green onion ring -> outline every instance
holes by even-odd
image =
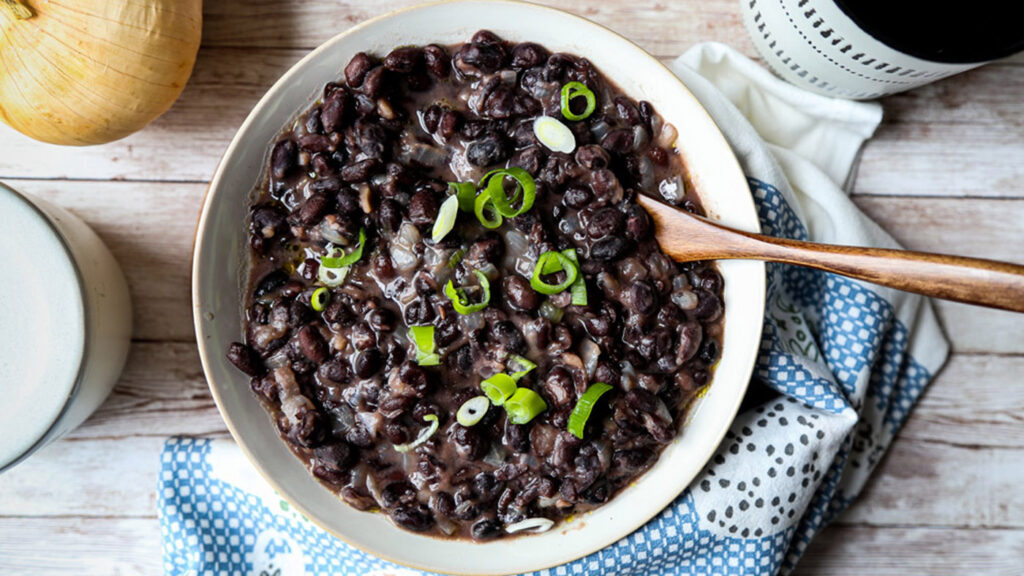
[[[456,416],[457,422],[461,425],[467,427],[471,427],[479,423],[486,414],[489,408],[490,403],[487,397],[480,395],[472,398],[463,403],[458,410]]]
[[[490,197],[494,204],[496,211],[503,216],[509,218],[517,216],[524,213],[532,208],[536,195],[536,184],[532,176],[525,170],[519,167],[510,167],[490,171],[481,179],[480,186],[485,187],[485,191],[490,193]],[[511,177],[516,183],[516,191],[510,199],[504,189],[504,177]],[[521,198],[521,206],[517,209],[511,205]]]
[[[462,315],[467,315],[482,310],[488,306],[490,299],[490,284],[486,275],[479,270],[473,270],[473,273],[477,278],[483,293],[481,301],[474,304],[470,304],[463,288],[456,288],[451,278],[444,287],[444,293],[450,300],[456,312]]]
[[[549,251],[544,253],[539,257],[530,281],[532,288],[539,293],[550,295],[559,293],[569,288],[576,280],[579,275],[578,267],[571,259],[562,253],[555,251]],[[542,274],[549,274],[564,270],[566,276],[565,280],[558,284],[548,284],[541,279]]]
[[[584,306],[588,304],[587,288],[582,272],[577,277],[570,288],[571,294],[571,304],[575,305]],[[562,251],[561,253],[570,259],[578,269],[579,265],[578,257],[575,249],[570,248]]]
[[[594,92],[582,83],[573,81],[564,85],[561,90],[561,109],[562,115],[568,120],[577,121],[585,119],[591,115],[596,109],[596,98]],[[587,105],[582,114],[575,114],[571,109],[571,101],[578,97],[585,97]]]
[[[326,255],[320,258],[320,266],[335,269],[351,265],[357,262],[361,259],[366,240],[366,234],[365,229],[361,228],[359,232],[359,237],[357,246],[352,252],[339,257],[335,257]],[[335,250],[340,250],[340,248],[328,248],[328,254],[330,254]]]
[[[598,382],[591,385],[578,400],[569,418],[567,430],[572,434],[578,438],[583,439],[584,429],[594,407],[601,396],[612,389],[612,386],[605,383]]]
[[[485,189],[476,197],[474,204],[474,212],[479,221],[485,228],[492,229],[500,227],[503,221],[503,217],[498,211],[491,198],[489,191]],[[488,219],[484,212],[489,212],[493,215],[493,219]]]
[[[310,301],[311,306],[314,311],[320,312],[324,310],[330,300],[330,291],[325,287],[320,287],[313,291]]]
[[[395,445],[395,450],[401,453],[405,453],[410,451],[423,444],[436,433],[439,427],[439,421],[437,415],[433,414],[428,414],[423,417],[424,421],[430,423],[429,427],[422,430],[416,439],[410,443]]]
[[[525,424],[547,409],[547,405],[541,396],[531,389],[525,388],[518,388],[512,396],[505,401],[504,406],[509,420],[512,424],[521,425]]]
[[[517,355],[510,355],[506,364],[506,369],[510,370],[513,362],[523,369],[511,373],[511,378],[516,381],[519,380],[537,367],[537,365],[525,357]]]
[[[454,190],[454,194],[458,200],[458,205],[460,210],[466,212],[473,212],[474,206],[474,202],[477,191],[475,184],[472,182],[448,182],[449,189]]]
[[[409,337],[413,342],[416,347],[416,359],[418,364],[422,366],[434,366],[440,364],[440,358],[436,351],[436,346],[434,336],[434,326],[429,325],[425,326],[409,326]]]
[[[448,197],[442,204],[439,209],[437,218],[432,229],[432,240],[435,244],[441,242],[454,227],[457,219],[459,208],[459,199],[454,195]]]
[[[511,397],[517,392],[516,382],[510,376],[504,373],[500,373],[481,381],[481,389],[494,406],[501,406]]]
[[[339,268],[331,268],[321,265],[318,270],[318,280],[326,286],[334,288],[343,284],[350,270],[347,266]]]

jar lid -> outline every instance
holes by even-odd
[[[0,439],[0,470],[28,453],[48,434],[76,389],[85,352],[85,310],[81,277],[65,240],[44,213],[27,199],[0,183],[0,269],[4,272],[0,285]]]

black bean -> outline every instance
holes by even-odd
[[[324,320],[331,324],[338,324],[344,326],[351,324],[356,318],[355,314],[347,304],[339,298],[332,298],[323,312],[323,316]]]
[[[599,240],[595,243],[591,249],[591,257],[598,260],[608,261],[619,259],[631,250],[631,244],[626,240],[620,237],[610,237]]]
[[[526,347],[526,343],[524,338],[513,322],[506,320],[493,324],[490,331],[490,340],[499,345],[505,350],[511,353],[520,353],[524,351]]]
[[[520,92],[514,94],[513,106],[512,110],[515,115],[522,116],[539,116],[543,111],[543,106],[538,100],[526,94]]]
[[[530,430],[529,426],[513,424],[506,420],[504,435],[504,444],[516,452],[521,453],[528,453],[530,450]]]
[[[568,207],[578,209],[585,207],[591,200],[593,196],[589,190],[582,186],[574,185],[565,190],[563,197],[563,201]]]
[[[306,200],[299,209],[295,212],[293,217],[296,222],[305,226],[309,226],[318,223],[330,206],[330,202],[326,195],[321,193],[315,193]]]
[[[227,357],[232,364],[245,374],[254,378],[262,376],[266,371],[261,360],[252,348],[242,343],[235,342],[230,345],[228,350]]]
[[[626,405],[639,413],[645,413],[652,414],[657,411],[657,404],[658,400],[655,395],[641,388],[633,388],[626,393],[624,397]]]
[[[312,362],[319,364],[325,362],[329,357],[329,350],[327,344],[318,330],[313,325],[307,325],[298,331],[298,342],[303,355]]]
[[[609,207],[596,211],[591,217],[587,225],[587,233],[593,238],[601,238],[617,234],[621,230],[623,223],[623,215],[618,209]]]
[[[469,144],[466,153],[467,160],[470,164],[480,167],[486,167],[505,162],[509,157],[511,153],[510,148],[504,138],[499,135],[491,133],[476,141]]]
[[[381,229],[392,233],[398,231],[402,218],[401,206],[393,198],[384,198],[381,202],[378,208],[377,215],[378,224]]]
[[[617,368],[606,362],[601,361],[595,370],[594,375],[594,381],[601,382],[614,386],[617,386],[621,378],[621,376]]]
[[[491,31],[483,29],[476,32],[470,39],[470,43],[490,45],[502,45],[503,43],[502,39],[496,34]]]
[[[700,348],[703,337],[703,332],[701,326],[695,322],[688,322],[680,326],[678,330],[678,341],[676,351],[676,358],[679,363],[684,363],[692,358],[697,353]]]
[[[431,323],[436,315],[433,307],[427,299],[423,298],[418,298],[408,305],[405,310],[404,315],[407,324],[411,326],[414,325],[423,325]]]
[[[668,165],[669,158],[668,153],[665,149],[659,146],[651,146],[647,153],[648,157],[658,166],[664,166]]]
[[[537,66],[544,62],[548,57],[548,53],[546,49],[537,44],[528,42],[519,44],[513,49],[511,61],[510,65],[513,69],[520,70]]]
[[[704,341],[700,348],[699,355],[699,359],[707,365],[710,366],[717,360],[719,355],[718,344],[716,340],[709,338]]]
[[[416,501],[417,492],[415,487],[411,483],[404,481],[398,481],[387,485],[381,491],[381,504],[385,507],[389,508],[401,505],[409,505]]]
[[[537,308],[540,302],[540,295],[535,292],[531,286],[528,280],[518,275],[508,275],[504,282],[504,288],[507,301],[514,308],[525,311],[531,311]]]
[[[696,290],[694,291],[698,298],[698,302],[697,306],[693,311],[693,315],[698,319],[705,322],[712,322],[716,320],[721,316],[722,310],[722,303],[718,296],[705,290]]]
[[[296,412],[294,420],[282,417],[277,420],[279,428],[291,441],[300,446],[309,448],[313,447],[319,442],[322,435],[322,430],[320,426],[320,413],[313,409],[302,406]]]
[[[338,441],[331,444],[319,447],[314,450],[314,458],[319,463],[332,471],[341,472],[349,470],[353,467],[357,459],[357,455],[350,445],[343,441]]]
[[[591,176],[591,188],[599,200],[606,202],[618,203],[621,199],[623,194],[622,187],[614,173],[610,170],[606,169],[596,169]]]
[[[332,142],[327,136],[319,134],[307,134],[298,138],[298,145],[303,150],[314,153],[324,152],[331,148]]]
[[[349,333],[349,339],[355,349],[359,351],[367,350],[377,346],[377,339],[374,332],[366,322],[359,322],[352,327]]]
[[[465,256],[465,259],[476,262],[488,262],[497,264],[504,254],[505,246],[501,236],[494,232],[488,232],[484,234],[469,247]]]
[[[430,390],[431,386],[431,382],[425,370],[418,365],[412,362],[404,362],[400,368],[397,376],[396,385],[401,388],[401,395],[423,398]]]
[[[342,168],[339,174],[342,179],[347,182],[363,182],[368,180],[370,176],[380,170],[382,164],[379,158],[368,158],[346,166]]]
[[[650,218],[645,209],[640,206],[633,205],[630,209],[629,214],[626,219],[626,237],[637,242],[641,242],[649,237],[652,228]]]
[[[635,312],[641,314],[648,314],[656,310],[657,304],[657,295],[648,282],[640,280],[635,282],[630,286],[626,296],[625,303]]]
[[[438,346],[443,347],[450,345],[462,335],[458,321],[454,314],[450,314],[437,323],[435,334],[435,341]]]
[[[599,169],[606,168],[610,161],[610,157],[607,151],[602,147],[595,145],[588,145],[579,147],[574,155],[577,163],[587,169]]]
[[[251,234],[256,235],[265,239],[286,235],[288,231],[288,226],[286,221],[286,217],[283,211],[276,207],[268,205],[263,205],[255,208],[252,212],[250,230]]]
[[[455,505],[454,500],[448,492],[441,491],[433,494],[430,499],[429,505],[436,515],[445,518],[453,518],[455,515]]]
[[[376,122],[364,120],[357,120],[355,127],[356,139],[360,150],[364,156],[371,158],[379,158],[383,157],[388,145],[388,134],[381,125]]]
[[[362,84],[358,89],[368,97],[375,100],[382,95],[387,87],[389,80],[387,69],[382,66],[377,66],[369,71],[366,75]]]
[[[457,424],[452,427],[452,440],[455,446],[456,451],[461,458],[474,461],[482,458],[487,454],[488,450],[487,444],[476,427],[470,428]]]
[[[561,81],[566,69],[572,65],[572,58],[564,54],[553,54],[548,58],[544,68],[543,77],[545,81],[552,82]]]
[[[601,479],[593,484],[584,492],[583,497],[586,501],[592,504],[601,504],[608,501],[612,493],[608,481],[605,479]]]
[[[493,73],[502,67],[505,57],[505,52],[501,45],[495,44],[474,44],[470,43],[463,46],[457,53],[455,58],[485,74]]]
[[[643,119],[636,105],[629,99],[623,96],[618,96],[614,98],[614,103],[618,117],[626,122],[631,126],[634,126],[643,123]]]
[[[381,353],[375,349],[369,349],[358,354],[355,359],[355,371],[358,376],[362,378],[368,378],[374,375],[380,369],[382,362]]]
[[[693,285],[716,295],[721,293],[723,283],[721,275],[713,268],[710,267],[697,271],[694,275],[698,281]]]
[[[298,148],[293,140],[281,140],[274,147],[271,154],[271,172],[273,177],[278,180],[285,178],[297,167],[298,157]]]
[[[288,274],[281,270],[275,270],[265,275],[258,283],[253,294],[255,298],[260,298],[277,290],[283,286],[289,279]]]
[[[386,68],[391,71],[402,74],[408,74],[414,71],[422,61],[424,56],[423,49],[414,46],[395,48],[384,58],[383,63]]]
[[[422,115],[424,127],[428,133],[433,133],[437,130],[442,114],[442,108],[435,104],[433,104],[423,111],[423,115]]]
[[[401,527],[416,532],[424,532],[430,529],[434,524],[434,518],[429,509],[422,505],[408,506],[395,509],[391,514],[392,519]]]
[[[442,113],[438,127],[438,134],[442,136],[446,140],[450,139],[459,131],[462,126],[462,116],[456,111],[445,109]]]
[[[344,128],[347,123],[349,104],[351,98],[347,91],[342,87],[336,86],[325,95],[322,107],[321,119],[324,130],[328,133],[338,132]]]
[[[629,153],[632,149],[633,143],[633,134],[631,130],[621,129],[609,132],[601,141],[601,147],[611,153],[624,155]]]
[[[498,521],[489,519],[482,519],[474,524],[471,528],[471,534],[474,539],[479,540],[487,540],[492,539],[498,536],[502,533],[502,525]]]
[[[344,73],[349,86],[355,88],[361,86],[367,74],[373,66],[371,58],[365,53],[359,52],[352,58],[345,68]]]
[[[347,363],[343,363],[337,360],[331,360],[318,367],[317,374],[320,378],[341,384],[347,383],[351,377],[351,370]]]
[[[424,190],[413,195],[409,203],[408,210],[409,220],[414,224],[418,226],[432,226],[437,217],[438,211],[438,204],[434,193]]]
[[[379,403],[378,411],[386,418],[391,419],[397,419],[407,412],[411,409],[415,401],[415,397],[397,396],[388,396]]]
[[[437,79],[443,79],[449,77],[450,64],[450,60],[444,48],[436,44],[432,44],[424,47],[424,62],[429,73]]]

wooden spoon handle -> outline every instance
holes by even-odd
[[[667,254],[680,261],[700,259],[752,259],[793,264],[822,270],[898,289],[955,301],[1020,312],[1024,312],[1024,266],[989,260],[909,251],[819,244],[772,237],[734,230],[694,216],[677,214],[672,220],[666,210],[675,210],[657,202],[642,198],[641,203],[651,214],[655,221],[658,239]],[[694,221],[686,222],[674,232],[672,222],[678,222],[679,216]]]

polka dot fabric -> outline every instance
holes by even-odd
[[[924,300],[828,274],[784,265],[767,265],[767,301],[763,337],[747,399],[712,460],[682,495],[641,529],[593,555],[530,576],[609,575],[760,575],[789,574],[814,536],[855,499],[935,371],[941,367],[949,348]],[[881,116],[868,105],[800,95],[728,47],[710,44],[694,47],[672,67],[713,116],[741,160],[766,234],[796,239],[829,240],[892,246],[894,242],[858,212],[836,183],[848,178],[856,149],[872,132]],[[421,573],[393,565],[346,546],[298,515],[258,478],[232,442],[174,438],[165,445],[158,489],[165,573],[174,576],[236,575],[275,576],[314,575],[415,576]],[[798,113],[813,125],[813,145],[801,145],[798,135],[783,136]],[[845,162],[836,161],[838,150],[846,150]]]

